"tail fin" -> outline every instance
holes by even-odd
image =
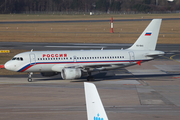
[[[84,82],[85,94],[86,102],[87,116],[88,120],[108,120],[107,116],[102,103],[97,90],[95,85],[92,83],[90,83]]]
[[[139,38],[137,40],[129,49],[138,50],[155,50],[156,46],[159,33],[161,23],[162,19],[153,19],[151,22],[143,32]]]

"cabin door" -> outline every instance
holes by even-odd
[[[129,52],[130,60],[130,62],[134,62],[135,58],[134,52],[130,51],[132,52]]]
[[[36,64],[35,54],[31,53],[30,55],[29,53],[30,59],[30,64],[33,65],[31,64]]]

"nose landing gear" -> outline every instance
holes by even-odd
[[[31,78],[33,74],[33,72],[29,72],[28,75],[29,75],[28,78],[28,82],[32,82],[32,78]]]

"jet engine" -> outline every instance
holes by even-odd
[[[65,68],[63,69],[62,70],[61,75],[63,79],[71,80],[72,79],[80,78],[82,76],[82,72],[81,69],[75,68]]]
[[[60,73],[56,72],[41,72],[41,75],[45,77],[49,77],[54,76]]]

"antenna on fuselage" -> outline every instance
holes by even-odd
[[[31,52],[33,52],[33,49],[31,49]]]
[[[103,47],[100,49],[103,50]]]

